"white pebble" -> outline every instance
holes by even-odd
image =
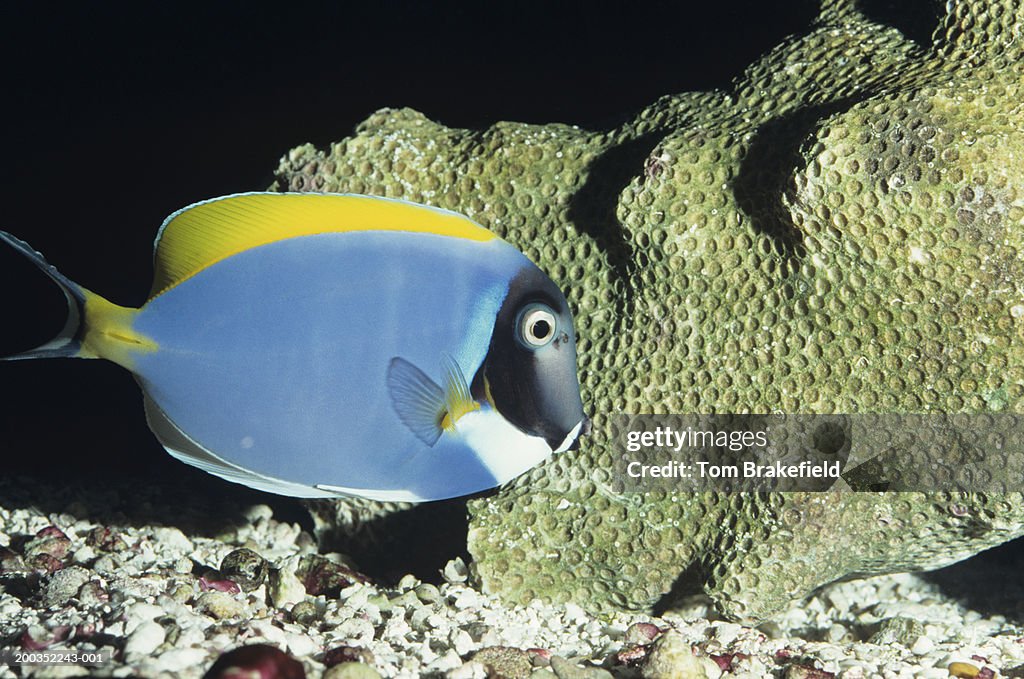
[[[914,675],[915,679],[949,679],[950,675],[947,668],[941,667],[935,667],[931,668],[914,668]]]
[[[439,613],[432,613],[427,617],[427,622],[430,627],[435,630],[445,634],[451,625],[450,620],[445,616]]]
[[[839,642],[848,636],[848,630],[842,624],[834,624],[830,626],[828,633],[828,640],[832,642]]]
[[[936,646],[934,641],[927,636],[920,636],[914,643],[911,648],[911,651],[916,655],[926,655],[932,652]]]
[[[84,564],[93,560],[96,556],[95,550],[90,545],[85,545],[74,551],[72,558],[75,564]]]
[[[176,648],[164,652],[160,655],[157,663],[164,671],[179,674],[192,668],[201,666],[205,664],[207,652],[200,648]]]
[[[295,657],[306,657],[312,655],[320,650],[319,645],[308,636],[304,634],[286,632],[285,635],[288,651]]]
[[[715,633],[715,637],[725,648],[736,640],[743,628],[742,626],[734,623],[724,622],[718,622],[714,624]]]
[[[349,641],[357,645],[365,645],[373,640],[375,633],[374,627],[369,621],[358,618],[354,618],[343,622],[335,628],[335,634],[339,637]]]
[[[577,604],[571,602],[566,604],[565,605],[565,619],[576,624],[580,624],[588,620],[590,616]]]
[[[427,608],[421,608],[415,609],[409,619],[409,623],[412,629],[422,632],[428,632],[430,629],[430,625],[428,619],[431,615],[431,611]]]
[[[348,606],[355,608],[359,608],[366,604],[370,596],[376,594],[376,590],[372,587],[361,583],[356,583],[341,590],[339,598]]]
[[[23,605],[21,601],[15,597],[5,594],[0,596],[0,618],[13,619],[14,616],[22,611]]]
[[[125,611],[125,629],[126,633],[130,634],[139,626],[143,623],[154,619],[165,614],[165,609],[159,606],[145,602],[136,602],[128,607]]]
[[[285,632],[276,626],[272,624],[270,620],[264,619],[259,620],[255,620],[249,623],[250,630],[260,636],[264,640],[275,646],[285,646],[287,643],[287,637]]]
[[[470,653],[475,648],[475,643],[467,631],[457,628],[452,630],[449,636],[449,642],[459,656],[464,656]]]
[[[863,679],[867,676],[865,668],[859,665],[855,665],[853,666],[848,666],[844,667],[839,675],[843,679]]]
[[[420,581],[414,576],[410,574],[406,574],[398,581],[397,589],[403,592],[414,588],[420,584]]]
[[[471,661],[449,671],[445,675],[447,679],[486,679],[488,676],[487,668],[481,663],[475,661]]]
[[[153,529],[153,539],[160,544],[162,549],[169,549],[186,553],[190,553],[195,550],[192,541],[184,535],[180,529],[173,527],[158,527]]]
[[[278,608],[283,608],[291,606],[303,600],[306,595],[306,590],[304,585],[295,574],[294,570],[290,568],[282,568],[272,580],[269,589],[270,598],[274,606]]]
[[[454,605],[456,609],[466,609],[480,607],[481,597],[477,592],[469,589],[460,589],[455,596]]]
[[[255,523],[262,519],[262,520],[269,521],[273,516],[273,512],[272,508],[265,504],[260,504],[251,506],[245,510],[243,514],[248,521]]]
[[[149,657],[164,642],[166,637],[164,628],[154,621],[146,621],[139,624],[128,637],[124,649],[127,658]]]
[[[464,583],[468,578],[468,568],[461,558],[457,557],[455,559],[448,561],[443,570],[442,574],[445,580],[450,583]]]
[[[393,616],[387,620],[381,634],[381,638],[383,641],[402,643],[413,630],[403,617]]]
[[[443,672],[460,667],[464,663],[456,650],[450,649],[432,661],[423,669],[430,673]]]

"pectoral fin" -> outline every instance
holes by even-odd
[[[396,357],[391,359],[387,373],[387,384],[393,408],[401,421],[425,444],[432,447],[442,434],[441,422],[446,411],[444,391],[416,366],[402,358]]]
[[[446,354],[442,360],[445,377],[445,388],[441,388],[420,369],[408,361],[399,357],[391,358],[387,373],[387,384],[393,408],[403,424],[428,446],[432,447],[444,431],[454,432],[457,420],[467,413],[480,408],[472,398],[468,384],[458,364]]]

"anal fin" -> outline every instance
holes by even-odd
[[[226,461],[194,441],[177,426],[146,393],[144,399],[146,417],[150,428],[170,455],[183,462],[229,481],[247,486],[261,491],[298,498],[335,498],[342,494],[338,491],[328,490],[305,484],[290,482],[260,474]]]

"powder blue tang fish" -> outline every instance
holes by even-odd
[[[300,497],[358,496],[380,500],[417,502],[467,495],[503,484],[558,452],[573,447],[587,428],[577,381],[575,338],[570,310],[559,288],[518,250],[462,215],[405,202],[357,195],[250,193],[199,202],[168,217],[155,244],[155,278],[149,300],[139,310],[117,306],[63,277],[24,242],[0,231],[0,238],[30,258],[63,288],[70,316],[61,335],[46,345],[11,358],[67,357],[106,358],[130,370],[142,387],[149,426],[172,456],[223,478],[266,491]]]

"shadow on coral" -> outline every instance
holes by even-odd
[[[784,275],[795,272],[806,253],[802,231],[794,222],[791,211],[786,204],[786,198],[796,196],[795,175],[805,167],[805,160],[801,152],[823,119],[848,109],[870,96],[867,91],[859,95],[817,105],[803,107],[762,124],[755,133],[732,184],[732,189],[738,203],[755,230],[769,237],[787,264]]]
[[[703,597],[703,588],[700,583],[706,581],[706,576],[701,565],[696,561],[690,563],[687,567],[674,581],[670,590],[659,599],[652,607],[652,614],[656,616],[662,616],[674,610],[679,609],[699,597]]]
[[[654,132],[629,140],[609,149],[595,159],[588,169],[585,184],[572,196],[569,208],[569,218],[577,228],[593,237],[609,263],[618,280],[622,282],[623,298],[615,300],[621,306],[620,313],[626,313],[631,306],[634,292],[630,283],[636,271],[633,247],[624,228],[617,219],[616,210],[621,193],[634,178],[642,175],[646,159],[665,134],[661,132]]]

